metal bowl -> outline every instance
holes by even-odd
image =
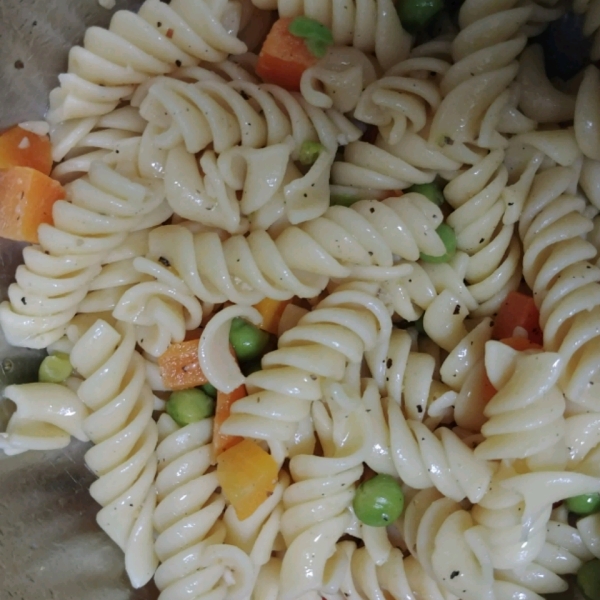
[[[88,445],[74,442],[65,450],[27,453],[8,458],[0,451],[0,600],[155,600],[159,594],[152,583],[139,590],[132,589],[126,576],[122,552],[96,525],[95,516],[100,507],[89,496],[88,489],[95,477],[84,465],[83,457]],[[113,12],[119,9],[137,9],[142,0],[117,0],[115,8],[109,11],[101,7],[96,0],[0,0],[0,130],[18,122],[43,118],[46,110],[49,91],[57,84],[57,74],[66,70],[68,49],[81,41],[86,27],[93,25],[107,25]],[[7,384],[35,380],[42,353],[8,346],[0,330],[0,395]],[[21,259],[22,245],[0,238],[0,300],[6,299],[8,286]],[[8,402],[0,400],[0,431],[4,430],[10,413]],[[552,597],[556,600],[578,598],[577,594],[570,593]]]
[[[88,445],[73,442],[66,450],[47,452],[31,452],[8,458],[0,451],[0,600],[153,600],[159,595],[152,584],[140,590],[132,590],[125,572],[122,552],[96,525],[95,516],[100,507],[89,497],[88,488],[95,478],[84,465],[83,455]],[[85,28],[93,24],[106,26],[114,10],[126,8],[136,9],[141,1],[118,0],[112,12],[102,8],[96,0],[0,0],[0,130],[21,121],[41,119],[46,110],[49,91],[57,84],[56,74],[66,69],[68,48],[81,41]],[[0,391],[10,383],[34,380],[42,353],[9,347],[0,333]],[[21,261],[22,245],[0,239],[0,296],[3,301],[16,267]],[[0,401],[0,431],[4,430],[9,413],[8,403]]]

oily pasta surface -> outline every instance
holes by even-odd
[[[69,370],[61,379],[40,370],[40,381],[9,386],[4,393],[13,411],[0,443],[5,454],[64,448],[72,437],[93,443],[83,459],[97,477],[89,492],[99,507],[97,523],[123,552],[128,579],[136,589],[153,579],[163,600],[536,600],[569,589],[569,579],[600,560],[600,512],[576,512],[572,498],[600,495],[600,33],[600,1],[470,0],[447,4],[415,25],[405,0],[145,0],[138,13],[116,11],[108,28],[90,27],[50,96],[48,116],[54,178],[63,185],[66,197],[53,203],[51,224],[39,225],[39,244],[28,246],[0,311],[0,326],[10,345],[44,349]],[[548,63],[550,32],[567,18],[576,23],[590,50],[569,78],[556,77]],[[382,482],[396,494],[365,505],[368,487]]]

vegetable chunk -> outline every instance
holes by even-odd
[[[41,172],[29,167],[16,166],[4,171],[0,171],[0,236],[8,239],[33,243],[38,243],[38,226],[43,223],[52,223],[52,207],[56,201],[65,197],[65,191],[59,183]]]
[[[277,483],[278,475],[278,466],[275,460],[254,441],[246,439],[220,455],[217,461],[217,478],[225,496],[234,508],[238,518],[243,520],[251,516],[259,507],[273,492]]]
[[[0,169],[6,169],[17,166],[32,168],[46,175],[50,174],[52,166],[51,145],[48,136],[41,136],[17,126],[15,126],[0,134]]]
[[[164,354],[159,357],[158,362],[160,372],[163,382],[168,389],[173,390],[183,390],[206,384],[208,381],[201,369],[199,362],[198,349],[199,340],[191,340],[171,344]]]

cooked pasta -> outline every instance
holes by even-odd
[[[32,126],[41,136],[50,131],[52,176],[64,186],[67,198],[53,203],[53,223],[38,226],[39,245],[28,246],[0,311],[0,325],[9,344],[49,350],[35,383],[7,386],[8,427],[0,439],[5,454],[64,448],[72,437],[92,443],[84,459],[97,478],[89,491],[100,507],[97,522],[124,553],[126,573],[135,588],[154,580],[161,600],[531,600],[566,591],[570,576],[598,568],[600,553],[600,321],[600,80],[599,72],[600,6],[599,0],[466,0],[462,3],[361,0],[144,0],[137,14],[118,10],[107,28],[90,27],[51,96],[47,122]],[[563,29],[581,26],[591,55],[561,61]],[[24,137],[14,155],[27,156],[29,137]]]
[[[282,443],[293,449],[297,425],[309,415],[312,402],[322,399],[327,393],[343,399],[347,394],[344,388],[352,390],[349,370],[352,364],[360,363],[365,352],[374,350],[388,338],[391,326],[388,313],[381,303],[360,290],[347,289],[335,292],[322,301],[315,309],[301,318],[296,326],[289,330],[279,338],[278,349],[265,355],[262,360],[262,370],[250,375],[246,381],[255,391],[233,405],[231,415],[222,428],[223,433]],[[373,362],[381,364],[377,357]]]
[[[135,350],[136,343],[133,328],[126,325],[113,327],[105,321],[99,320],[75,343],[70,356],[72,364],[84,379],[76,392],[90,412],[83,425],[84,430],[95,445],[85,453],[86,464],[99,477],[90,487],[91,496],[103,507],[97,515],[98,524],[124,552],[127,573],[133,586],[141,587],[151,579],[157,566],[157,560],[153,546],[153,530],[152,521],[156,503],[154,481],[157,470],[156,446],[158,433],[156,424],[152,417],[154,402],[152,391],[146,383],[146,371],[143,358]]]
[[[156,144],[161,148],[170,149],[183,142],[188,152],[197,153],[212,143],[214,150],[218,154],[238,144],[255,148],[283,142],[291,135],[294,141],[293,149],[297,151],[302,143],[308,140],[318,140],[331,152],[335,152],[338,146],[358,139],[362,133],[347,117],[334,109],[323,110],[307,103],[302,97],[270,84],[258,85],[249,81],[237,80],[227,83],[207,79],[191,84],[171,78],[162,78],[151,85],[145,98],[140,104],[140,114],[151,123],[162,128],[164,132],[156,138]]]
[[[157,506],[153,516],[154,525],[158,534],[154,547],[160,563],[154,580],[161,593],[160,599],[178,598],[190,588],[197,594],[217,594],[241,600],[249,596],[254,581],[254,566],[248,554],[239,548],[224,542],[226,530],[219,518],[225,507],[225,501],[218,489],[219,485],[214,472],[208,472],[212,459],[212,449],[210,443],[212,432],[212,420],[206,420],[181,428],[167,415],[163,413],[158,424],[162,439],[157,449],[159,471],[156,479],[157,497]]]
[[[402,27],[391,0],[350,0],[346,3],[335,0],[324,0],[318,3],[310,0],[251,0],[257,7],[265,9],[277,9],[281,17],[294,17],[300,15],[306,15],[330,27],[336,44],[355,47],[362,51],[374,53],[382,67],[386,69],[407,56],[410,46],[410,36]]]
[[[67,186],[67,200],[58,200],[53,207],[53,225],[42,224],[39,229],[40,245],[24,249],[24,265],[19,267],[14,284],[9,287],[9,300],[0,304],[0,322],[7,340],[13,345],[35,348],[44,348],[62,336],[95,277],[99,274],[102,261],[111,251],[122,243],[128,232],[156,225],[170,216],[171,212],[160,191],[127,179],[101,163],[94,163],[87,177],[76,180]]]
[[[525,205],[519,227],[524,249],[523,270],[525,279],[531,287],[540,310],[540,323],[544,332],[544,342],[548,350],[559,353],[564,364],[560,385],[568,399],[578,403],[596,405],[595,397],[590,390],[590,382],[597,370],[596,331],[593,325],[597,310],[599,286],[598,268],[588,261],[595,257],[597,250],[580,236],[593,228],[592,222],[582,214],[585,207],[585,199],[567,193],[573,176],[572,169],[558,166],[541,172],[536,177]]]
[[[110,113],[120,102],[134,91],[134,86],[153,76],[169,73],[179,66],[190,66],[200,59],[211,62],[222,61],[229,53],[240,54],[246,51],[246,46],[235,35],[239,22],[239,4],[235,2],[221,2],[178,0],[168,5],[157,0],[145,0],[137,14],[127,11],[118,11],[112,18],[108,30],[98,27],[88,27],[82,46],[75,46],[70,50],[68,72],[59,77],[60,87],[51,92],[48,120],[54,123]]]
[[[0,448],[8,455],[19,454],[28,450],[47,450],[63,448],[69,444],[72,436],[82,441],[88,441],[83,425],[88,413],[87,409],[75,392],[66,386],[52,383],[32,383],[7,386],[3,393],[4,397],[13,402],[16,407],[10,418],[5,432],[0,433]]]

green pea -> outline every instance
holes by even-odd
[[[200,390],[201,390],[210,397],[212,398],[216,398],[217,396],[218,391],[212,384],[208,383],[204,384],[204,385],[200,386]]]
[[[407,189],[406,192],[415,192],[423,195],[432,202],[438,206],[442,206],[445,201],[443,193],[439,185],[434,182],[424,184],[416,184]]]
[[[457,244],[456,235],[453,229],[448,225],[443,223],[435,230],[443,242],[446,249],[446,253],[440,256],[433,256],[422,253],[420,255],[421,260],[425,262],[438,264],[450,261],[456,255]]]
[[[329,47],[334,44],[333,34],[329,28],[314,19],[304,16],[298,16],[292,20],[288,28],[289,32],[293,35],[304,39],[306,45],[309,50],[315,57],[320,58],[324,57]]]
[[[566,500],[566,504],[569,511],[579,515],[589,515],[600,511],[600,493],[591,493],[569,498]]]
[[[240,362],[247,361],[261,357],[264,353],[270,340],[269,334],[252,324],[241,318],[237,317],[232,320],[229,338],[230,343],[233,347],[237,357]]]
[[[582,565],[577,574],[577,582],[578,586],[584,595],[588,600],[600,600],[600,559],[594,559]]]
[[[360,198],[349,194],[332,194],[330,198],[330,205],[334,206],[335,205],[343,206],[348,207],[352,206],[354,203],[360,200]]]
[[[397,11],[402,24],[403,28],[412,33],[419,31],[428,25],[437,14],[444,8],[444,4],[443,0],[399,0],[397,7]]]
[[[171,394],[166,405],[166,412],[175,420],[178,425],[182,426],[199,421],[214,415],[215,409],[215,400],[201,390],[196,388],[186,390],[176,391]]]
[[[46,356],[40,365],[38,373],[38,378],[40,382],[57,383],[62,383],[72,374],[72,368],[68,354],[62,353]]]
[[[321,153],[325,148],[321,143],[312,141],[306,141],[302,143],[299,152],[299,160],[302,165],[306,166],[310,166],[314,164],[318,158]]]
[[[402,513],[404,506],[404,495],[398,482],[390,475],[379,474],[374,477],[362,483],[356,491],[353,502],[353,508],[358,519],[367,525],[375,527],[384,527],[394,522]]]

